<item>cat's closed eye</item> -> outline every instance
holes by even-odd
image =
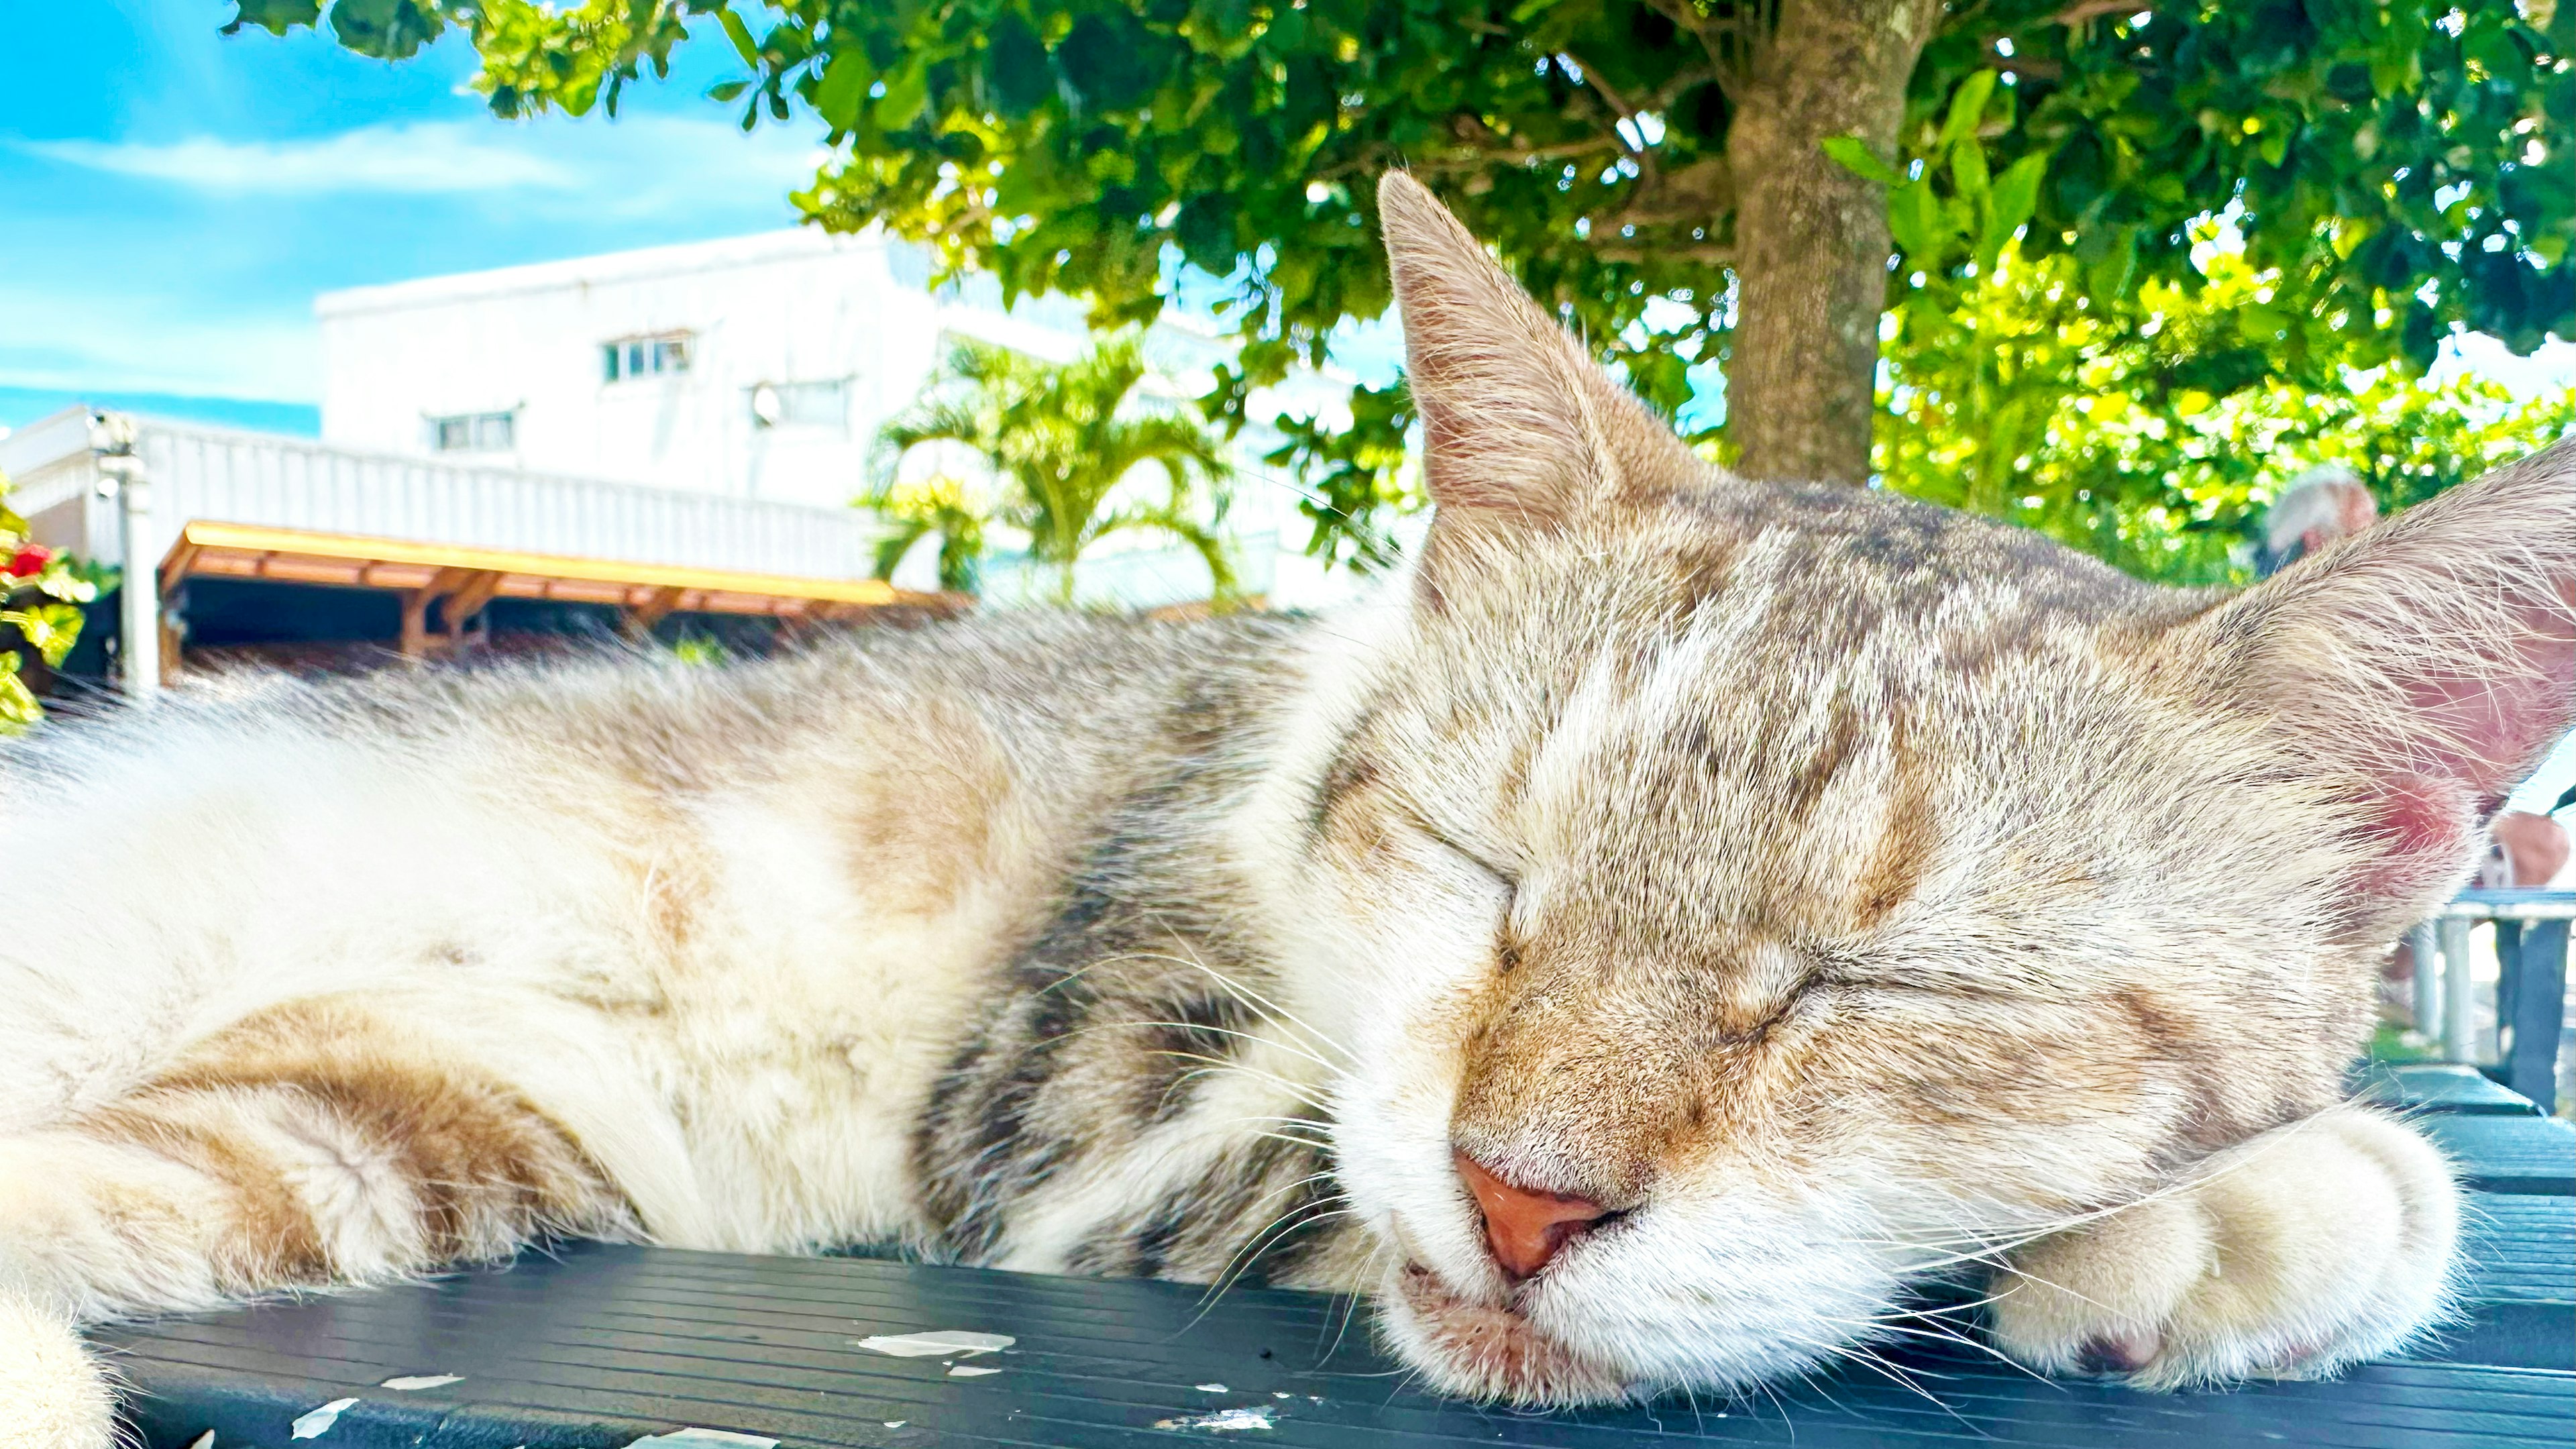
[[[1474,869],[1500,888],[1506,919],[1517,898],[1519,881],[1517,872],[1495,862],[1489,854],[1467,847],[1429,823],[1420,823],[1419,827],[1428,838],[1456,860]]]

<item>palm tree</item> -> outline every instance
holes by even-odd
[[[924,533],[943,533],[942,582],[971,581],[986,518],[1026,530],[1032,558],[1057,568],[1059,600],[1073,599],[1076,563],[1083,552],[1111,533],[1141,529],[1169,534],[1197,552],[1210,571],[1213,594],[1222,601],[1234,593],[1234,573],[1211,523],[1222,518],[1232,471],[1219,440],[1191,417],[1137,407],[1130,399],[1148,371],[1133,335],[1103,341],[1071,364],[1050,365],[1000,347],[968,341],[954,347],[924,398],[878,431],[877,483],[864,500],[898,524],[878,562],[882,577]],[[958,484],[904,485],[897,481],[903,459],[915,448],[943,442],[962,445],[981,457],[1003,492],[986,514],[977,513]],[[1160,471],[1161,490],[1139,493],[1130,476],[1148,468]]]
[[[923,537],[936,533],[940,537],[937,576],[941,590],[972,595],[980,591],[980,563],[985,552],[984,517],[962,481],[944,474],[918,483],[881,482],[861,501],[894,525],[894,531],[880,542],[874,563],[877,578],[889,579],[904,558]]]

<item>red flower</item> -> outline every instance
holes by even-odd
[[[54,551],[42,545],[30,543],[22,546],[9,560],[6,566],[7,575],[14,578],[25,578],[34,576],[42,572],[52,560]]]

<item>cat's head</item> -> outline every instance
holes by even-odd
[[[1670,1386],[1736,1386],[1816,1363],[1877,1332],[1907,1282],[2143,1191],[2209,1151],[2328,1105],[2370,1022],[2374,968],[2395,936],[2464,879],[2498,798],[2568,725],[2576,668],[2576,457],[2564,446],[2412,511],[2236,597],[2150,588],[2025,532],[1859,488],[1756,486],[1705,465],[1593,364],[1419,185],[1391,176],[1380,194],[1438,514],[1405,597],[1307,771],[1297,888],[1308,1019],[1341,1066],[1333,1130],[1342,1183],[1384,1266],[1388,1334],[1443,1388],[1528,1402],[1575,1402]]]

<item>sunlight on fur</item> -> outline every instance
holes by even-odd
[[[1749,484],[1702,463],[1587,359],[1416,183],[1393,175],[1380,198],[1438,513],[1422,555],[1371,603],[1327,616],[1162,623],[1023,615],[866,633],[781,660],[700,669],[624,660],[250,688],[49,729],[6,748],[0,809],[78,887],[20,903],[0,975],[0,1444],[103,1445],[109,1392],[73,1326],[304,1287],[396,1281],[568,1234],[757,1253],[891,1239],[961,1264],[1370,1292],[1382,1338],[1436,1390],[1533,1406],[1754,1387],[1913,1337],[1973,1342],[2040,1372],[2114,1374],[2147,1388],[2326,1373],[2399,1348],[2444,1315],[2459,1209],[2445,1164],[2407,1125],[2342,1099],[2389,942],[2467,878],[2496,802],[2568,724],[2576,655],[2576,455],[2566,444],[2320,550],[2238,597],[2147,587],[2025,532],[1863,489]]]

